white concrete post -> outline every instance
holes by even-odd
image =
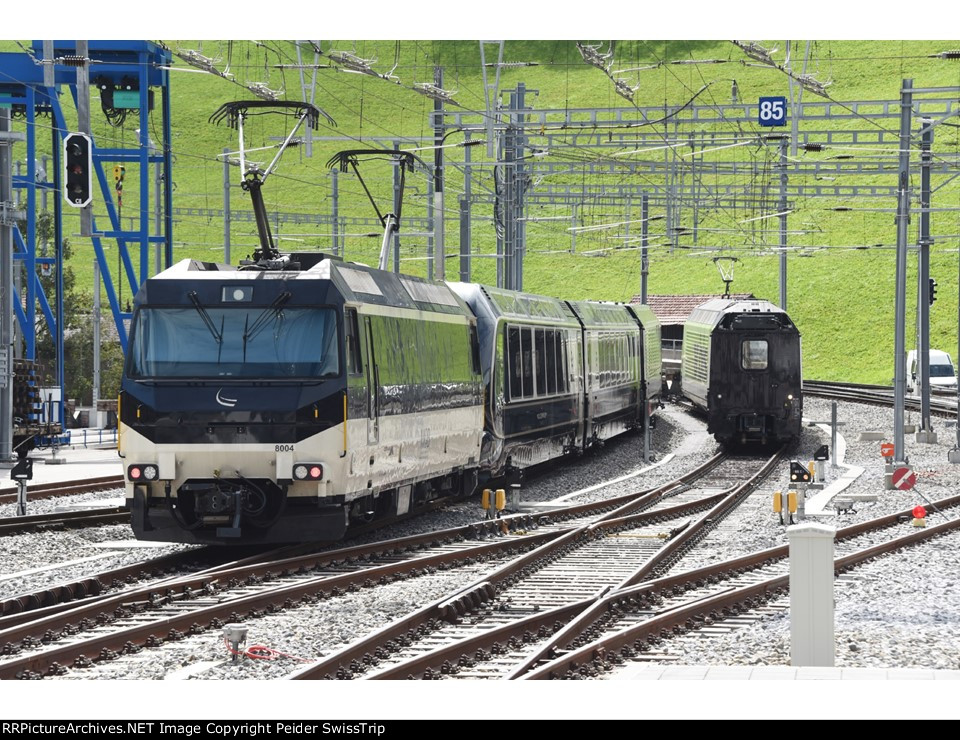
[[[790,575],[791,665],[833,667],[835,654],[834,615],[834,585],[833,546],[836,528],[818,523],[806,523],[788,527]]]

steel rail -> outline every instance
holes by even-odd
[[[631,502],[615,509],[592,524],[579,527],[509,563],[501,566],[456,594],[447,596],[423,608],[414,615],[408,615],[387,626],[356,641],[291,676],[296,679],[333,678],[348,678],[367,669],[402,643],[417,638],[416,630],[424,630],[425,625],[457,621],[466,613],[493,599],[496,594],[592,540],[611,532],[663,520],[664,516],[684,515],[701,508],[714,505],[724,497],[724,492],[666,510],[659,510],[638,514],[630,513],[638,502]],[[684,485],[706,475],[727,457],[718,454],[699,468],[684,476]],[[641,498],[651,505],[664,496],[653,492]],[[673,490],[678,486],[670,485],[663,488]]]
[[[587,665],[599,661],[605,669],[612,663],[619,663],[673,636],[697,629],[709,620],[715,621],[727,616],[734,616],[746,609],[752,609],[787,591],[789,587],[789,574],[771,578],[712,597],[679,606],[641,623],[622,630],[567,653],[521,677],[530,680],[593,676],[599,671]],[[881,543],[835,559],[834,564],[835,573],[844,572],[875,558],[944,534],[960,529],[960,517]]]

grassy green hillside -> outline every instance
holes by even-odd
[[[803,333],[806,377],[886,382],[892,377],[894,249],[893,199],[847,200],[809,197],[792,201],[790,246],[810,248],[807,256],[789,255],[788,309]],[[370,60],[378,73],[394,72],[392,81],[330,68],[317,70],[316,103],[336,120],[337,126],[321,125],[314,137],[347,137],[341,141],[316,140],[312,159],[300,149],[290,151],[264,189],[269,210],[329,214],[332,207],[328,158],[339,149],[389,145],[385,140],[433,136],[429,121],[434,102],[411,89],[415,82],[432,82],[434,65],[445,68],[445,84],[463,110],[483,110],[485,100],[478,42],[390,41],[322,41],[323,51],[345,50]],[[220,209],[223,167],[216,157],[225,147],[236,149],[235,131],[209,124],[207,119],[223,101],[252,97],[243,85],[261,82],[290,100],[301,97],[295,47],[288,42],[167,41],[169,48],[199,50],[235,81],[187,71],[171,71],[173,99],[174,206]],[[737,46],[725,41],[631,41],[617,43],[611,67],[636,90],[634,101],[638,106],[717,105],[730,103],[734,79],[742,102],[755,102],[760,95],[788,95],[788,78],[782,71],[753,64]],[[777,219],[749,221],[767,213],[746,204],[736,210],[698,209],[699,243],[685,236],[674,249],[667,249],[663,221],[653,222],[649,288],[652,293],[720,292],[723,287],[708,250],[723,248],[743,261],[736,267],[734,288],[777,301],[779,259],[763,247],[777,244]],[[639,251],[623,248],[626,228],[579,233],[572,253],[569,208],[529,208],[527,229],[526,290],[568,297],[625,300],[639,291]],[[928,56],[960,46],[958,41],[820,41],[812,43],[805,71],[822,82],[832,81],[827,90],[834,101],[897,100],[902,78],[912,77],[916,87],[960,86],[960,62]],[[529,103],[538,108],[631,107],[601,70],[584,63],[573,41],[506,42],[505,61],[527,64],[502,70],[500,90],[526,84]],[[941,287],[932,314],[933,346],[956,349],[959,211],[935,212],[932,273]],[[757,146],[704,152],[704,163],[751,162],[753,173],[700,176],[685,158],[684,184],[731,184],[777,196],[776,148]],[[631,175],[621,170],[602,175],[583,175],[580,166],[615,163],[614,148],[599,151],[570,136],[540,161],[574,163],[575,171],[546,178],[546,184],[663,184],[661,175]],[[175,223],[175,257],[213,260],[222,255],[222,222],[187,216]],[[92,291],[92,248],[71,212],[65,227],[73,242],[79,286]],[[279,233],[283,249],[330,248],[327,227],[292,226]],[[589,226],[639,219],[639,202],[630,211],[584,202],[578,212],[578,225]],[[447,251],[458,251],[456,203],[465,183],[461,170],[447,167]],[[371,217],[375,215],[355,179],[340,176],[340,215]],[[94,103],[94,132],[99,146],[130,145],[136,140],[134,117],[119,129],[108,126]],[[486,255],[495,252],[495,231],[489,207],[475,208],[472,251]],[[426,216],[427,175],[419,171],[409,176],[404,216]],[[283,120],[259,116],[248,128],[247,146],[260,146],[285,133]],[[426,238],[403,236],[403,270],[426,275]],[[375,263],[380,237],[349,236],[345,258]],[[390,166],[383,161],[363,170],[376,196],[388,203],[392,185]],[[853,154],[859,159],[897,154],[890,147],[799,153],[799,163]],[[894,185],[895,174],[840,177],[822,183],[795,177],[792,184]],[[960,150],[957,127],[938,126],[934,148],[941,159],[955,157]],[[960,209],[960,186],[937,175],[934,207]],[[483,147],[475,147],[474,194],[492,187],[492,166]],[[234,223],[234,259],[253,250],[257,240],[252,224]],[[135,167],[128,167],[123,216],[139,213]],[[474,280],[495,281],[494,259],[475,259]],[[719,133],[760,132],[757,126],[728,123],[699,129]],[[897,120],[862,120],[857,129],[897,131]],[[778,64],[786,60],[782,42],[762,42]],[[791,52],[795,71],[804,69],[804,41]],[[677,134],[670,122],[648,128],[669,139]],[[681,224],[692,228],[694,212],[688,204],[681,210]],[[851,124],[803,122],[807,128],[851,128]],[[250,207],[237,186],[232,195],[235,210]],[[664,162],[665,151],[632,157]],[[159,140],[159,115],[152,114],[152,137]],[[450,150],[450,161],[463,161],[462,149]],[[911,256],[910,286],[915,286],[915,256]],[[456,260],[447,260],[448,277],[456,272]],[[915,241],[918,218],[914,216],[909,233]],[[304,51],[303,63],[313,65],[313,53]],[[824,100],[805,91],[804,102]],[[461,134],[451,134],[448,143],[463,141]],[[255,155],[269,162],[272,151]],[[419,154],[432,163],[431,150]],[[529,145],[541,145],[535,132]],[[178,58],[177,68],[191,69]]]

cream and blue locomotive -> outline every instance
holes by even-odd
[[[125,462],[127,495],[135,532],[140,539],[193,542],[260,542],[339,539],[350,522],[365,522],[377,516],[403,514],[440,495],[473,490],[477,482],[483,421],[483,390],[475,342],[475,319],[459,298],[444,285],[311,255],[299,255],[288,269],[256,271],[186,260],[148,280],[137,295],[120,398],[120,452]]]

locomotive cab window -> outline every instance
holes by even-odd
[[[767,368],[768,364],[768,342],[765,340],[744,340],[742,343],[742,367],[746,370],[763,370]]]
[[[189,308],[177,306],[140,308],[133,317],[130,345],[126,363],[128,377],[135,379],[284,378],[322,379],[336,377],[340,372],[340,351],[336,313],[332,308],[309,307],[288,307],[281,305],[256,306],[244,303],[203,305],[198,302]]]

